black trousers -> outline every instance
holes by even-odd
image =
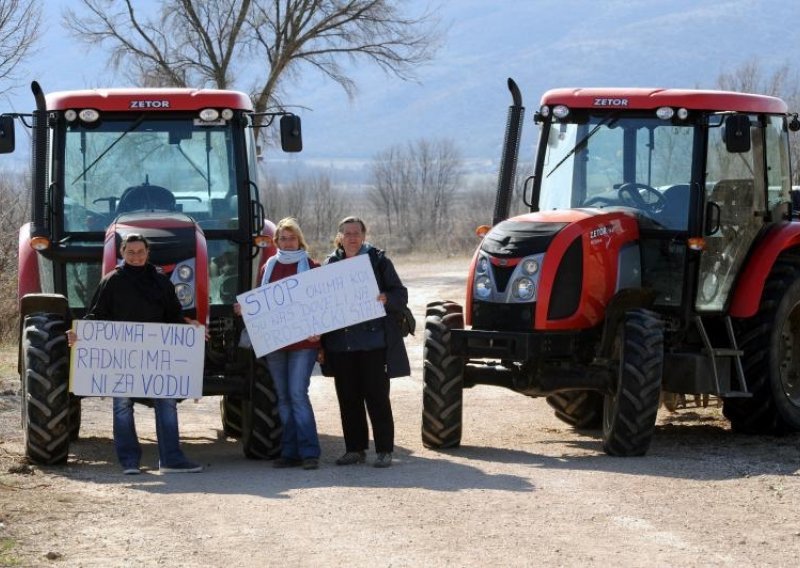
[[[340,353],[327,353],[333,370],[336,390],[339,405],[346,451],[365,451],[369,446],[369,434],[367,420],[367,412],[372,426],[375,449],[377,453],[392,452],[394,440],[394,425],[390,399],[390,382],[385,369],[385,349],[368,351],[359,351]]]

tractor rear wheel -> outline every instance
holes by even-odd
[[[243,401],[242,408],[242,434],[241,439],[245,456],[250,459],[273,459],[279,455],[281,447],[281,436],[282,430],[278,410],[278,403],[276,390],[271,376],[263,359],[257,358],[251,350],[252,385],[250,391],[252,396],[247,400]]]
[[[579,391],[566,391],[547,396],[546,401],[555,411],[555,416],[564,422],[577,429],[593,430],[602,428],[603,422],[604,395],[596,391],[581,390]]]
[[[22,419],[25,442],[25,454],[33,462],[45,465],[61,464],[67,461],[70,439],[70,398],[68,390],[69,363],[66,333],[67,325],[62,314],[36,313],[28,316],[24,320],[22,338],[22,356],[23,366],[21,378],[23,392],[22,409]]]
[[[745,352],[742,358],[743,368],[751,398],[729,398],[724,400],[723,412],[734,431],[750,434],[778,434],[800,430],[800,255],[787,255],[780,257],[773,267],[764,287],[759,310],[755,316],[741,322],[739,347]]]
[[[462,432],[463,377],[464,363],[463,359],[450,354],[451,330],[464,328],[463,308],[454,302],[435,302],[428,304],[426,312],[423,372],[422,440],[425,447],[436,449],[456,447],[460,445]]]
[[[220,401],[220,410],[223,432],[226,437],[238,439],[242,437],[242,398],[229,395],[223,395]]]
[[[615,456],[640,456],[645,454],[649,448],[654,432],[660,397],[664,354],[663,349],[663,325],[658,315],[646,309],[635,309],[627,312],[617,340],[618,365],[614,393],[605,396],[603,414],[603,446],[606,453]]]

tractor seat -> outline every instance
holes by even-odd
[[[121,196],[116,209],[117,214],[135,211],[149,211],[158,210],[175,211],[177,210],[175,197],[172,192],[167,189],[160,186],[145,184],[143,185],[128,187]]]

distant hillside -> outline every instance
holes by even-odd
[[[471,163],[493,170],[500,155],[509,97],[505,80],[512,76],[520,86],[527,111],[522,153],[532,154],[536,133],[529,119],[546,89],[568,86],[653,86],[713,88],[720,72],[730,72],[748,60],[757,60],[767,73],[800,57],[800,2],[777,0],[698,1],[694,0],[638,0],[595,2],[580,0],[451,0],[443,4],[442,17],[449,26],[445,45],[433,63],[419,70],[419,83],[403,82],[368,66],[353,71],[361,91],[352,104],[337,87],[310,79],[295,91],[296,102],[314,110],[302,113],[306,148],[301,158],[312,165],[362,162],[390,145],[423,138],[451,138],[457,141],[465,157],[474,159]],[[352,178],[358,170],[351,168],[341,175]]]

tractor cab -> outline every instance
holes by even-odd
[[[547,92],[535,119],[542,129],[531,205],[533,210],[584,209],[605,213],[622,211],[638,219],[641,251],[641,285],[656,292],[655,304],[704,313],[726,310],[737,274],[757,236],[769,222],[789,220],[791,203],[787,130],[785,124],[785,105],[776,99],[751,95],[633,89],[591,93],[562,90]],[[765,112],[747,112],[759,103]]]

